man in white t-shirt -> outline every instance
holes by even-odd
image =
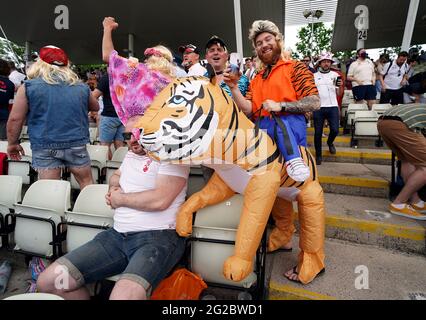
[[[183,56],[183,60],[182,65],[189,76],[204,76],[207,71],[200,63],[200,53],[199,49],[195,46],[191,44],[190,44],[179,47],[179,51]]]
[[[341,95],[344,89],[342,80],[338,73],[330,69],[333,62],[333,57],[331,53],[326,52],[321,55],[318,61],[318,72],[314,73],[315,83],[318,90],[321,102],[321,108],[313,113],[315,132],[314,142],[316,153],[316,159],[317,165],[320,165],[322,161],[322,138],[324,122],[327,118],[330,127],[330,131],[327,142],[331,154],[336,154],[336,149],[334,145],[334,141],[338,134],[339,130],[339,110],[338,106],[337,95]]]
[[[408,58],[408,52],[403,51],[398,54],[396,61],[391,61],[384,65],[380,76],[380,80],[382,85],[380,103],[390,103],[393,105],[404,104],[404,95],[403,86],[407,84],[409,68],[408,64],[406,62]]]
[[[83,285],[98,281],[120,273],[119,279],[116,283],[110,297],[111,300],[144,300],[166,275],[173,269],[184,253],[185,243],[184,238],[179,237],[175,230],[177,211],[185,200],[189,167],[157,162],[146,155],[131,131],[137,121],[137,117],[133,117],[126,126],[125,137],[130,146],[130,150],[126,156],[120,168],[110,179],[110,188],[106,198],[107,204],[115,209],[113,228],[100,233],[91,241],[60,258],[40,275],[37,283],[38,291],[57,294],[67,299],[90,299],[89,293]],[[66,267],[70,275],[68,289],[55,288],[56,275],[55,271],[58,266]]]
[[[11,61],[9,61],[9,65],[11,69],[11,72],[9,76],[9,80],[13,82],[15,86],[15,93],[23,83],[24,79],[25,81],[26,76],[18,71],[16,69],[15,63]]]
[[[374,63],[369,59],[365,49],[362,48],[357,51],[357,60],[352,63],[349,68],[347,76],[347,80],[352,81],[352,89],[354,97],[357,103],[363,103],[363,101],[367,101],[368,106],[370,110],[375,102],[377,93],[376,94],[375,84],[376,76]]]

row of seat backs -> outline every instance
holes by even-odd
[[[9,207],[14,207],[18,213],[53,219],[58,225],[65,217],[68,224],[67,228],[66,251],[70,251],[89,241],[102,230],[83,226],[80,224],[85,224],[107,228],[112,227],[114,211],[105,202],[105,195],[108,191],[108,185],[90,185],[80,192],[72,211],[68,211],[70,204],[70,182],[58,180],[40,180],[31,185],[25,194],[21,205],[17,203],[20,199],[22,184],[21,177],[3,176],[0,179],[1,191],[6,190],[12,195],[8,198],[3,197],[3,192],[0,193],[0,202]],[[234,246],[230,244],[221,244],[202,241],[204,239],[235,241],[236,233],[243,204],[243,196],[235,195],[234,197],[222,203],[202,209],[196,214],[193,231],[193,239],[190,262],[192,271],[200,274],[206,281],[239,286],[246,288],[251,287],[257,280],[255,272],[239,283],[235,283],[224,278],[222,271],[224,261],[233,254]],[[15,241],[18,249],[47,255],[51,254],[49,225],[39,221],[20,219],[16,225],[15,232]],[[45,246],[39,246],[40,240],[44,242]],[[45,239],[39,239],[41,235]],[[35,236],[38,240],[34,241]]]

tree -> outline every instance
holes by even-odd
[[[298,37],[299,41],[296,46],[297,52],[294,52],[295,58],[301,58],[301,56],[314,56],[319,54],[325,51],[330,51],[333,29],[325,26],[323,22],[318,22],[316,23],[310,23],[309,25],[298,30]]]
[[[25,48],[14,43],[3,38],[0,38],[0,58],[5,59],[3,60],[14,61],[17,66],[21,66],[25,64],[25,60],[24,58],[25,52]]]

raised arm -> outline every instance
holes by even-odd
[[[118,24],[113,17],[106,17],[103,22],[104,31],[103,35],[102,46],[102,57],[104,62],[108,63],[111,53],[114,49],[114,47],[112,37],[112,31],[118,28]]]

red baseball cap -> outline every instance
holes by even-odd
[[[42,48],[41,47],[39,55],[40,59],[49,64],[58,66],[62,67],[63,66],[67,66],[68,64],[68,57],[64,50],[54,46],[46,46]]]

